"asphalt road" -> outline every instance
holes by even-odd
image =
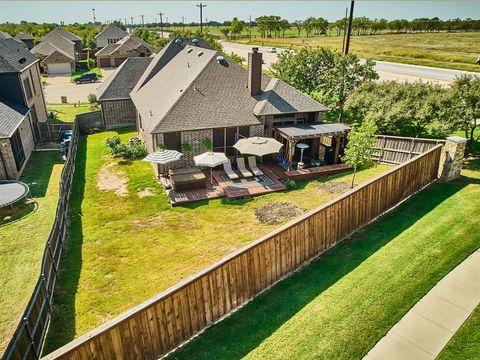
[[[413,82],[419,80],[436,83],[444,85],[448,84],[454,80],[458,76],[462,74],[474,74],[478,75],[478,73],[474,73],[456,70],[445,69],[422,66],[387,62],[381,61],[376,61],[375,69],[380,76],[380,80],[389,80]],[[227,54],[233,52],[247,59],[248,53],[251,49],[253,45],[249,45],[226,42],[222,42],[224,49]],[[258,46],[263,55],[265,65],[269,70],[272,64],[277,60],[277,54],[267,53],[266,51],[267,47]],[[278,53],[285,49],[277,48]]]

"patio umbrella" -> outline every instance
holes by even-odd
[[[173,150],[161,150],[149,154],[142,160],[158,164],[166,164],[174,161],[178,161],[183,155],[183,154],[177,151]]]
[[[213,186],[213,167],[217,166],[221,164],[226,163],[230,160],[226,157],[224,153],[216,152],[207,152],[202,154],[201,154],[193,158],[196,166],[199,166],[210,167],[211,171],[211,183]]]
[[[263,156],[269,154],[278,153],[283,144],[272,138],[256,137],[251,137],[238,140],[233,146],[237,150],[244,154],[249,154],[259,156]]]

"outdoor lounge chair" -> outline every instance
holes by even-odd
[[[250,169],[256,177],[257,176],[261,176],[265,174],[257,167],[256,160],[255,156],[251,156],[249,157],[248,158],[248,164]]]
[[[243,158],[236,158],[237,165],[238,169],[241,173],[243,177],[253,177],[254,175],[248,170],[247,169],[245,165],[245,159]]]
[[[229,178],[229,179],[234,180],[234,179],[238,179],[238,175],[232,170],[231,163],[229,160],[228,162],[227,162],[223,164],[224,170]]]

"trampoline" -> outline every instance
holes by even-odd
[[[0,181],[0,209],[10,207],[15,216],[16,214],[14,205],[30,196],[30,191],[28,185],[22,182],[12,181]]]

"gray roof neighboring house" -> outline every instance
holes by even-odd
[[[46,57],[57,51],[65,55],[75,61],[75,45],[73,41],[66,38],[62,36],[57,33],[49,33],[49,37],[44,37],[42,41],[31,49],[31,52]]]
[[[95,36],[96,40],[98,38],[123,38],[128,35],[128,33],[114,24],[110,24],[108,27]]]
[[[59,35],[71,41],[81,41],[81,38],[74,34],[68,31],[61,27],[57,27],[45,35],[41,38],[42,41],[49,38],[50,36],[55,35]]]
[[[13,37],[7,33],[3,31],[0,31],[0,39],[10,39]]]
[[[122,49],[129,50],[136,50],[142,45],[147,48],[153,53],[154,49],[151,45],[134,35],[127,35],[115,44],[110,44],[106,46],[97,52],[94,56],[109,56],[118,51]]]
[[[121,64],[119,68],[101,84],[97,91],[99,101],[118,100],[123,100],[130,99],[130,93],[152,60],[154,59],[150,57],[131,57]]]
[[[19,43],[16,39],[11,38],[9,39],[0,39],[0,73],[17,73],[22,71],[26,68],[38,61],[36,57],[31,53],[28,50],[24,45]]]
[[[8,138],[12,136],[15,131],[21,123],[30,110],[27,108],[18,104],[12,103],[7,101],[0,98],[0,138]]]
[[[20,33],[16,35],[15,38],[19,40],[32,40],[36,39],[31,35],[26,33]]]
[[[259,116],[266,115],[273,115],[290,113],[326,111],[328,108],[284,82],[275,78],[272,78],[259,98],[259,101],[253,109],[254,114]]]

